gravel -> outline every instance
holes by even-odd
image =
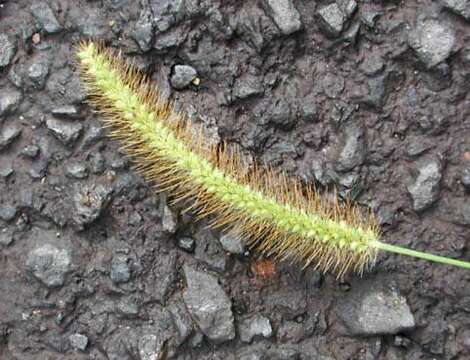
[[[338,315],[342,320],[347,328],[350,335],[369,336],[386,335],[390,335],[413,330],[416,326],[415,320],[405,298],[399,292],[395,287],[382,284],[370,284],[365,281],[360,286],[356,287],[342,299],[338,307]]]
[[[44,29],[47,33],[56,33],[61,31],[62,27],[58,21],[54,13],[50,7],[47,2],[39,1],[35,1],[31,6],[31,13],[40,27],[40,28]]]
[[[85,351],[87,347],[89,341],[88,337],[82,334],[76,333],[69,335],[69,341],[72,348],[77,349],[83,351]]]
[[[73,146],[81,134],[83,130],[83,125],[80,123],[65,121],[52,118],[46,120],[46,125],[53,135],[66,146],[70,147]]]
[[[335,37],[339,36],[343,29],[346,18],[344,13],[340,6],[336,3],[332,3],[322,7],[318,11],[318,16],[321,25],[324,29],[328,35]]]
[[[263,0],[263,4],[266,12],[273,20],[278,27],[284,35],[289,35],[296,32],[302,28],[302,24],[299,13],[291,0]]]
[[[273,334],[273,330],[269,319],[261,315],[256,315],[256,316],[242,320],[238,327],[238,333],[239,331],[241,341],[248,343],[252,342],[253,338],[258,337],[270,338]]]
[[[414,50],[417,56],[425,66],[427,68],[431,68],[444,61],[449,57],[456,42],[456,37],[454,29],[447,24],[435,19],[428,19],[419,21],[415,29],[410,33],[409,40],[409,44]]]
[[[14,56],[16,51],[16,47],[15,43],[11,41],[9,37],[5,34],[0,34],[0,69],[4,68],[10,64]]]
[[[245,252],[245,248],[242,240],[241,237],[233,235],[227,234],[222,234],[219,240],[224,250],[232,254],[242,254]]]
[[[453,12],[463,17],[467,20],[470,20],[470,1],[468,0],[442,0],[444,6]]]
[[[215,343],[221,343],[235,338],[234,318],[231,308],[232,305],[230,300],[218,283],[217,278],[207,273],[196,270],[188,266],[184,266],[184,272],[187,286],[187,290],[183,295],[183,299],[190,314],[200,329],[209,340]]]
[[[178,90],[181,90],[187,87],[194,82],[197,77],[197,71],[192,67],[188,65],[175,65],[170,80],[172,87]]]
[[[422,162],[416,169],[417,173],[416,180],[407,187],[413,201],[413,207],[415,211],[422,211],[426,209],[438,199],[440,191],[440,184],[442,177],[442,165],[439,159],[434,158]]]
[[[65,282],[65,278],[70,269],[71,263],[71,258],[69,253],[67,250],[58,248],[49,244],[42,245],[44,246],[36,248],[29,253],[26,262],[26,269],[32,276],[49,288],[54,288],[63,286]]]
[[[7,88],[2,89],[2,93],[0,95],[0,118],[10,114],[14,113],[17,109],[21,102],[23,98],[22,92],[7,87]]]

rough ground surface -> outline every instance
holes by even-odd
[[[97,38],[120,50],[159,83],[160,88],[208,130],[208,142],[223,139],[239,144],[247,153],[326,189],[336,185],[341,196],[349,196],[374,210],[382,224],[385,241],[470,260],[470,2],[465,0],[375,1],[252,0],[47,0],[2,0],[0,10],[0,359],[7,359],[338,359],[469,359],[470,347],[470,272],[395,256],[381,255],[375,268],[363,277],[349,276],[344,282],[287,264],[273,266],[246,253],[238,239],[210,232],[190,214],[184,215],[150,190],[118,150],[118,145],[107,140],[99,119],[86,104],[74,64],[73,47],[81,38]]]

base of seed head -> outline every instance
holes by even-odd
[[[133,158],[136,169],[160,191],[165,191],[176,201],[196,210],[199,218],[208,218],[213,228],[223,228],[241,236],[250,248],[274,259],[295,261],[307,266],[311,266],[323,272],[333,271],[339,277],[350,271],[361,273],[367,268],[373,265],[379,249],[457,266],[470,268],[469,263],[414,251],[379,242],[379,228],[372,213],[361,209],[349,203],[326,200],[311,186],[302,186],[298,180],[276,172],[268,166],[264,168],[255,164],[247,171],[247,162],[238,150],[224,144],[206,145],[203,132],[193,126],[184,114],[175,110],[173,104],[164,99],[156,88],[146,78],[114,52],[92,42],[82,42],[78,48],[77,54],[80,66],[82,80],[89,93],[89,101],[101,114],[106,125],[110,127],[110,137],[119,141],[128,155]]]

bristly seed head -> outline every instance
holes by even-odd
[[[252,249],[280,260],[288,259],[312,266],[324,272],[333,271],[340,277],[350,270],[360,273],[375,261],[379,231],[372,214],[361,215],[359,209],[349,204],[342,204],[325,200],[311,187],[302,187],[298,180],[289,178],[283,174],[276,174],[271,168],[261,169],[257,166],[247,171],[247,163],[237,149],[225,146],[205,146],[201,131],[196,131],[184,115],[176,111],[171,103],[163,99],[156,87],[151,85],[135,68],[125,62],[115,53],[91,42],[83,42],[79,47],[77,54],[80,64],[82,79],[90,95],[90,101],[100,112],[111,129],[110,136],[122,143],[125,150],[134,160],[138,170],[161,191],[167,191],[177,203],[191,200],[190,207],[198,209],[199,217],[209,217],[214,228],[223,227],[241,235]]]

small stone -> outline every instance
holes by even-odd
[[[365,158],[366,150],[365,136],[363,127],[360,124],[352,123],[347,125],[343,130],[343,146],[339,154],[337,161],[336,168],[338,171],[345,172],[353,169],[358,166],[362,165]]]
[[[77,349],[83,351],[85,351],[89,341],[87,336],[77,333],[76,333],[69,336],[69,341],[72,348]]]
[[[351,335],[365,336],[388,335],[393,335],[401,332],[413,330],[416,325],[414,317],[410,310],[405,298],[401,295],[395,287],[377,283],[371,284],[366,281],[343,296],[338,307],[338,315],[345,324]]]
[[[67,176],[78,179],[83,179],[87,177],[88,175],[88,170],[85,164],[80,162],[75,162],[77,163],[72,163],[68,165],[67,164],[66,171]]]
[[[116,306],[116,310],[122,315],[127,318],[135,318],[138,316],[140,309],[139,305],[134,299],[130,298],[124,298],[119,301]]]
[[[2,229],[0,232],[0,245],[5,246],[9,246],[13,241],[13,234],[9,231],[6,229]]]
[[[100,126],[90,126],[86,132],[83,139],[82,147],[85,148],[89,148],[96,144],[99,141],[104,138],[104,132],[102,127]]]
[[[26,267],[29,273],[31,273],[36,279],[40,281],[49,288],[60,287],[64,284],[66,275],[70,268],[71,261],[69,253],[66,249],[61,250],[49,244],[46,244],[31,251],[28,255],[26,263]]]
[[[194,80],[197,76],[197,71],[193,67],[186,65],[175,65],[170,80],[172,87],[178,90],[181,90],[189,86]]]
[[[413,200],[413,207],[415,211],[421,211],[427,208],[435,202],[439,198],[440,184],[442,176],[442,165],[438,159],[431,159],[419,165],[417,170],[418,174],[414,182],[407,187],[410,194]]]
[[[18,210],[16,207],[8,204],[3,203],[3,204],[0,205],[0,219],[7,222],[13,220],[15,217]]]
[[[38,45],[41,41],[41,37],[39,33],[35,33],[34,35],[33,33],[31,40],[34,45]]]
[[[284,35],[289,35],[301,29],[302,25],[299,12],[295,7],[292,0],[263,0],[264,8],[268,16],[270,16],[274,22],[278,27]]]
[[[33,82],[34,86],[34,88],[38,89],[42,89],[44,87],[46,79],[48,75],[49,71],[49,66],[45,61],[44,59],[37,59],[39,60],[35,62],[30,65],[27,71],[28,76],[31,81]]]
[[[153,41],[154,27],[152,19],[153,18],[152,13],[150,8],[144,5],[140,13],[138,21],[136,22],[134,30],[132,34],[133,37],[142,51],[145,52],[149,51],[151,49]]]
[[[320,79],[320,83],[322,87],[324,92],[327,96],[331,98],[335,98],[339,96],[343,92],[345,84],[345,81],[343,77],[330,72],[328,72]]]
[[[245,251],[244,245],[242,241],[241,237],[233,235],[227,234],[222,234],[220,238],[220,242],[224,250],[230,253],[235,254],[243,254]]]
[[[346,18],[350,18],[353,15],[357,8],[357,2],[354,0],[337,0],[336,2],[343,12],[345,14]]]
[[[246,75],[236,80],[233,91],[233,95],[235,98],[242,99],[261,94],[263,91],[262,81],[257,77],[250,75]]]
[[[463,17],[467,20],[470,20],[470,0],[442,0],[444,4],[445,7],[449,9],[453,12]]]
[[[367,56],[366,57],[360,67],[360,68],[366,75],[371,76],[376,75],[382,71],[384,67],[384,62],[382,57],[376,54],[372,53]]]
[[[9,65],[14,56],[16,52],[16,47],[14,42],[10,41],[9,37],[5,34],[0,34],[0,69],[1,69]]]
[[[11,144],[12,144],[15,139],[21,134],[21,130],[19,127],[15,126],[9,126],[4,128],[3,128],[0,134],[0,151],[1,151],[5,149]]]
[[[112,281],[116,284],[125,283],[129,281],[130,277],[130,269],[128,264],[128,260],[127,256],[121,255],[114,255],[111,264],[110,277]]]
[[[409,44],[414,50],[419,58],[428,69],[431,68],[444,61],[449,57],[456,41],[455,32],[450,26],[433,19],[429,19],[418,22],[416,29],[412,32],[409,38]]]
[[[77,107],[73,105],[66,105],[62,106],[56,107],[51,110],[51,112],[54,116],[71,118],[73,119],[78,117],[79,113]]]
[[[48,33],[55,33],[59,32],[62,28],[55,15],[52,10],[46,2],[39,1],[39,2],[35,1],[31,6],[31,13],[39,25]]]
[[[185,251],[190,253],[194,252],[194,251],[196,244],[194,239],[190,237],[180,237],[182,238],[178,238],[178,242],[177,243],[179,248],[180,248]]]
[[[336,38],[342,32],[344,24],[346,20],[345,15],[337,3],[332,3],[332,4],[325,6],[318,10],[318,14],[321,24],[328,34]]]
[[[73,217],[75,224],[81,229],[95,221],[101,214],[108,204],[111,197],[112,189],[99,184],[95,186],[81,188],[74,194],[73,199],[75,211],[76,211]]]
[[[105,168],[105,159],[101,153],[99,152],[95,152],[97,153],[91,153],[90,156],[89,160],[91,172],[94,174],[100,174],[104,172]]]
[[[14,89],[7,88],[2,90],[0,94],[0,116],[8,115],[14,113],[17,109],[23,98],[22,93]]]
[[[207,273],[198,271],[185,265],[184,270],[187,286],[187,290],[183,295],[183,299],[190,314],[197,324],[199,328],[210,341],[218,344],[235,338],[234,316],[231,309],[232,305],[230,300],[222,288],[218,283],[217,278]]]
[[[83,125],[79,123],[73,122],[64,121],[56,119],[49,119],[45,121],[47,127],[57,139],[67,146],[72,146],[80,135],[83,129]]]
[[[256,315],[254,317],[242,320],[239,326],[239,332],[241,341],[248,343],[251,343],[254,337],[259,336],[266,338],[270,338],[273,333],[270,321],[269,319],[261,315]]]
[[[33,159],[38,155],[40,150],[38,146],[33,144],[34,145],[29,145],[23,148],[21,152],[22,155],[28,158]]]
[[[178,227],[177,219],[175,215],[170,208],[166,205],[165,204],[163,211],[162,222],[162,226],[163,230],[167,232],[172,234],[175,233]]]
[[[0,167],[0,177],[5,179],[12,175],[14,172],[14,170],[11,165],[5,165],[7,166]]]
[[[466,190],[470,190],[470,164],[468,165],[462,169],[460,177],[462,183],[466,189]]]
[[[178,300],[168,306],[168,310],[169,310],[173,320],[178,335],[176,341],[176,346],[182,345],[191,335],[195,329],[193,323],[192,319],[187,310],[184,304],[179,297]]]

